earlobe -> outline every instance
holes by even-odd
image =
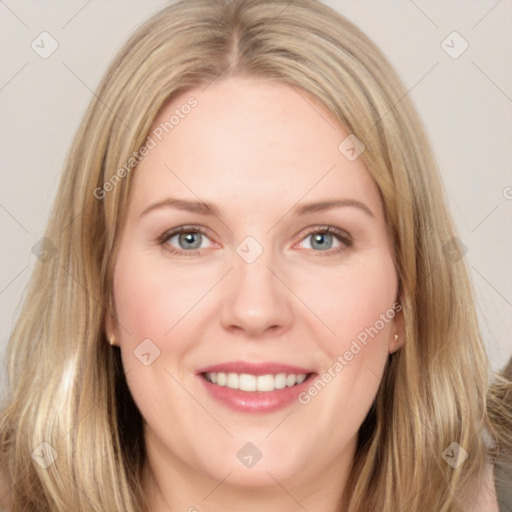
[[[394,333],[391,341],[389,347],[389,353],[391,354],[399,350],[402,346],[404,341],[403,337],[398,334],[399,333]]]
[[[405,341],[405,332],[404,323],[403,308],[395,314],[394,324],[394,328],[389,345],[389,353],[391,354],[399,350],[403,345]]]
[[[115,344],[115,335],[114,322],[110,312],[105,313],[104,328],[105,335],[110,344],[113,345]]]

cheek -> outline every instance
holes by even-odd
[[[116,310],[119,321],[123,327],[120,334],[123,341],[131,338],[130,343],[138,343],[145,338],[154,339],[157,344],[164,339],[174,327],[200,300],[210,285],[208,279],[203,279],[188,272],[178,271],[169,273],[168,269],[155,266],[154,262],[148,262],[144,255],[135,253],[134,254],[122,253],[118,259],[114,276],[114,293],[116,300]],[[126,332],[130,333],[129,337]]]
[[[376,251],[371,256],[352,265],[341,266],[334,272],[330,269],[324,270],[325,275],[318,273],[305,284],[302,296],[326,326],[322,338],[325,350],[334,357],[348,349],[353,340],[357,339],[363,343],[369,339],[386,340],[393,326],[394,310],[398,285],[397,275],[391,257],[387,252]]]
[[[392,260],[388,254],[376,253],[373,259],[341,269],[335,277],[331,276],[330,284],[324,293],[309,294],[311,302],[323,321],[334,332],[321,337],[319,342],[325,356],[321,374],[302,396],[300,402],[311,409],[320,422],[325,423],[326,436],[335,432],[355,432],[365,417],[376,395],[388,355],[388,341],[393,334],[398,281]]]
[[[124,372],[132,396],[146,422],[151,425],[167,425],[178,422],[174,408],[162,408],[163,404],[180,404],[180,417],[197,414],[193,403],[175,379],[181,381],[183,377],[176,363],[182,359],[188,348],[186,336],[179,336],[175,334],[183,325],[178,323],[187,313],[201,290],[194,290],[186,280],[176,274],[165,276],[164,270],[148,262],[143,253],[126,250],[118,255],[114,276],[114,292],[117,316],[121,327],[117,328]],[[169,340],[172,333],[172,350],[169,350]]]

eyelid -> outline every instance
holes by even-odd
[[[184,256],[192,256],[199,255],[206,249],[195,249],[187,251],[172,246],[167,243],[170,239],[177,235],[184,233],[199,233],[211,240],[207,229],[197,225],[182,225],[165,231],[164,233],[157,238],[157,244],[165,248],[171,255]],[[212,241],[212,246],[220,246],[216,242]]]
[[[312,254],[315,257],[334,257],[339,255],[352,248],[354,244],[352,236],[346,231],[331,225],[317,225],[315,226],[310,226],[301,231],[300,236],[300,240],[292,247],[294,247],[305,240],[310,236],[320,233],[326,233],[338,239],[340,246],[336,248],[332,248],[324,251],[316,251],[312,249],[308,249],[308,252]]]
[[[208,236],[207,230],[201,226],[195,225],[183,225],[167,230],[163,233],[157,238],[157,242],[163,244],[175,235],[184,233],[197,232],[202,234]]]
[[[318,233],[324,233],[326,232],[335,236],[336,236],[346,243],[353,243],[352,235],[346,231],[340,228],[330,225],[313,225],[303,229],[297,236],[300,236],[300,242],[306,237]]]

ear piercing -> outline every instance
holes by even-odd
[[[114,346],[115,344],[115,337],[113,336],[108,338],[108,341],[111,346]]]
[[[395,342],[398,341],[399,337],[399,335],[395,333],[393,336],[393,338]]]

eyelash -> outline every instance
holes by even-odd
[[[301,241],[310,236],[320,233],[331,235],[338,239],[341,243],[340,247],[325,251],[314,251],[317,256],[327,256],[341,253],[353,246],[353,242],[349,236],[343,231],[332,226],[321,226],[315,228],[304,235]],[[199,226],[186,225],[164,232],[158,239],[158,244],[164,246],[173,236],[181,234],[199,233],[205,236],[208,236],[205,230]],[[180,250],[173,248],[167,248],[171,255],[178,254],[186,257],[199,255],[201,251],[197,249],[189,251]]]

